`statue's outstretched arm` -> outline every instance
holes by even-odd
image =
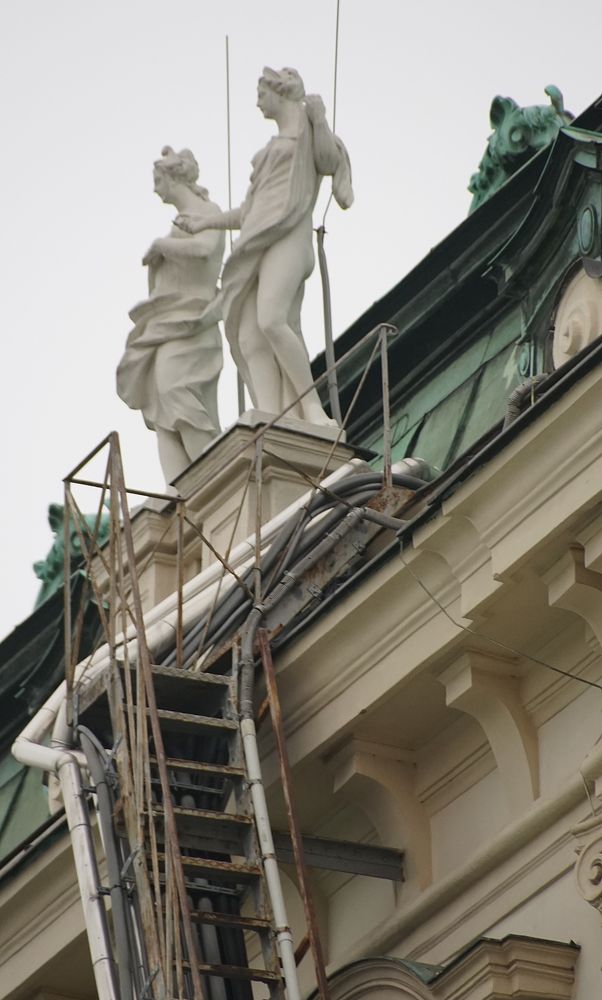
[[[214,228],[202,234],[196,234],[189,239],[178,236],[168,236],[156,240],[154,245],[165,258],[206,258],[211,256],[217,249],[221,237],[218,231]]]
[[[237,208],[226,212],[219,212],[202,217],[183,214],[178,215],[174,221],[174,223],[177,227],[190,234],[196,234],[206,230],[215,230],[222,231],[231,229],[236,230],[241,229],[241,208]]]

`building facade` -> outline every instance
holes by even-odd
[[[589,1000],[600,991],[602,880],[602,420],[602,102],[595,103],[507,182],[337,341],[339,389],[344,414],[352,404],[346,444],[329,442],[285,423],[265,430],[260,520],[269,525],[314,482],[346,465],[359,475],[382,469],[390,445],[394,469],[419,473],[423,483],[390,510],[399,521],[377,526],[348,563],[282,631],[273,630],[272,648],[299,824],[305,837],[391,849],[401,861],[396,877],[312,867],[310,883],[332,1000],[555,998]],[[14,825],[0,864],[0,999],[91,998],[96,990],[69,837],[59,802],[49,812],[40,771],[18,768],[7,755],[16,726],[5,726],[2,834]],[[133,540],[144,608],[151,627],[174,611],[178,572],[188,582],[183,592],[189,609],[218,557],[245,566],[244,539],[254,533],[259,485],[252,478],[256,427],[251,416],[224,434],[176,483],[189,512],[178,547],[169,501],[149,501],[132,519]],[[25,650],[26,638],[43,632],[39,610],[14,638],[7,659],[41,680],[27,689],[31,715],[55,685],[58,660]],[[273,732],[258,716],[259,743],[272,828],[286,830],[287,817]],[[294,866],[283,862],[281,872],[294,942],[301,943],[307,930]],[[388,339],[390,436],[385,428],[380,363],[366,364],[383,323],[395,328]],[[303,995],[317,995],[310,953],[298,964]],[[97,558],[100,593],[107,593],[108,578]],[[320,379],[326,362],[318,357],[313,374]],[[7,685],[7,699],[16,704],[20,692]]]

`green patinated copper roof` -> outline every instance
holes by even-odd
[[[483,438],[499,429],[512,390],[530,376],[550,370],[550,349],[555,305],[566,280],[581,265],[602,274],[602,208],[599,179],[602,168],[602,99],[569,126],[561,128],[548,154],[533,158],[423,259],[403,280],[375,304],[334,343],[338,357],[348,352],[382,322],[397,328],[389,343],[390,404],[393,460],[419,457],[441,471],[462,462]],[[383,444],[382,388],[379,362],[365,371],[372,344],[367,344],[339,368],[338,377],[343,414],[364,379],[348,429],[348,441],[374,451],[376,466],[382,462]],[[316,377],[325,369],[322,355],[312,365]]]
[[[31,839],[35,832],[49,817],[47,792],[43,782],[43,773],[38,769],[24,767],[11,756],[10,748],[14,739],[37,710],[64,678],[64,599],[62,586],[0,643],[0,864],[15,847]],[[86,597],[83,577],[78,572],[71,581],[72,622],[76,622],[80,601],[84,596],[81,655],[85,656],[93,648],[100,631],[99,616],[95,605]]]
[[[28,768],[18,763],[9,753],[0,760],[0,862],[48,819],[49,815],[47,791],[43,784],[43,775],[40,770]]]

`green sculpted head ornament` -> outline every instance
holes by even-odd
[[[53,544],[45,559],[37,562],[33,566],[35,574],[43,582],[34,605],[37,608],[62,586],[64,578],[64,506],[54,503],[48,507],[48,522],[54,535]],[[70,518],[70,534],[71,574],[84,563],[84,559],[79,536],[74,520]],[[83,515],[84,524],[81,529],[82,536],[89,540],[93,535],[96,523],[97,515]],[[109,537],[109,515],[102,515],[98,531],[98,543],[102,544]]]
[[[504,184],[506,180],[538,152],[553,141],[561,128],[573,120],[573,114],[565,111],[562,93],[553,84],[544,89],[550,100],[550,105],[521,107],[511,98],[496,96],[493,100],[490,111],[490,122],[494,130],[487,141],[487,147],[476,173],[472,176],[468,188],[473,194],[470,212],[484,202]]]

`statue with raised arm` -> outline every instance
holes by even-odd
[[[333,424],[324,411],[317,392],[313,387],[296,405],[290,406],[312,383],[309,358],[301,332],[300,314],[305,282],[313,269],[312,214],[323,175],[333,176],[333,195],[342,209],[352,205],[351,168],[345,147],[328,126],[321,97],[305,95],[303,81],[296,70],[285,68],[278,73],[266,67],[259,81],[257,104],[264,116],[277,122],[278,134],[253,158],[250,185],[243,206],[230,212],[209,214],[204,218],[192,212],[180,213],[175,224],[192,235],[208,229],[240,229],[240,235],[223,269],[221,293],[216,301],[221,313],[232,354],[256,408],[276,415],[289,407],[287,415],[319,425]],[[205,322],[217,314],[211,306],[205,311]]]
[[[156,432],[160,460],[166,482],[170,483],[199,456],[204,448],[220,431],[217,401],[217,384],[223,361],[221,336],[217,321],[201,323],[202,312],[214,298],[224,250],[225,234],[206,227],[203,233],[190,235],[174,225],[170,234],[153,242],[142,262],[148,267],[149,299],[134,306],[129,315],[135,325],[128,338],[125,352],[117,368],[117,392],[127,405],[142,412],[146,425]],[[177,153],[167,145],[154,165],[154,189],[162,201],[203,220],[219,213],[219,207],[208,199],[208,191],[197,184],[199,169],[193,154],[186,149]]]

